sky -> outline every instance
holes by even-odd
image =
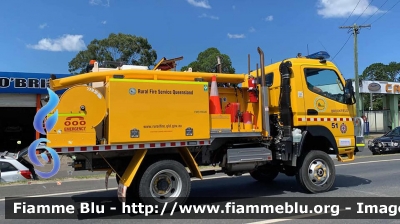
[[[237,73],[247,73],[247,56],[251,54],[251,70],[260,62],[256,47],[261,47],[265,54],[265,63],[277,62],[287,58],[294,57],[299,53],[305,55],[320,51],[327,51],[346,79],[354,77],[354,40],[348,29],[340,29],[339,26],[350,26],[354,24],[372,26],[360,30],[358,37],[359,73],[372,63],[380,62],[386,64],[392,61],[400,62],[400,53],[397,49],[400,32],[400,0],[306,0],[302,1],[284,0],[275,1],[269,0],[116,0],[72,0],[64,1],[38,0],[34,1],[15,0],[11,1],[0,1],[0,72],[24,72],[61,74],[68,73],[68,62],[72,60],[80,50],[84,50],[91,40],[105,38],[111,33],[122,33],[145,37],[157,52],[157,61],[163,57],[172,58],[183,56],[183,60],[179,62],[178,69],[194,61],[199,53],[210,47],[216,47],[224,54],[229,55]]]

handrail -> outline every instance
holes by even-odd
[[[214,75],[218,76],[217,77],[217,81],[223,83],[228,83],[239,84],[245,82],[246,74],[225,74],[215,73],[193,72],[189,73],[187,72],[165,71],[143,70],[106,70],[108,71],[94,72],[80,74],[58,79],[53,74],[50,80],[50,88],[55,91],[71,87],[75,85],[84,84],[88,84],[94,82],[105,82],[109,79],[115,76],[122,76],[126,79],[135,79],[156,80],[191,81],[195,81],[196,78],[202,78],[206,82],[211,82]]]

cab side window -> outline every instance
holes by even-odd
[[[270,73],[265,74],[265,84],[267,87],[271,87],[273,85],[274,73],[272,72]],[[262,83],[262,79],[260,75],[257,80],[258,81],[256,82],[261,84]]]
[[[265,82],[266,80],[266,86],[271,87],[273,83],[274,73],[267,73],[269,74],[265,74],[265,80],[266,78]]]
[[[344,87],[340,80],[339,76],[334,70],[328,69],[307,68],[304,71],[307,85],[309,90],[330,99],[341,103],[345,103],[344,92]]]

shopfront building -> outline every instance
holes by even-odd
[[[0,152],[6,151],[15,152],[30,145],[30,143],[41,136],[34,130],[33,123],[34,117],[36,113],[41,107],[43,97],[47,95],[47,88],[49,84],[49,80],[50,74],[42,73],[30,73],[8,72],[0,72]],[[60,78],[70,76],[70,74],[56,74],[56,77]],[[62,91],[58,91],[57,93],[62,93]]]

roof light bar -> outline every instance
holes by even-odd
[[[326,59],[330,58],[329,52],[328,54],[326,51],[320,51],[315,53],[314,53],[307,56],[306,57],[306,58],[313,59]]]

